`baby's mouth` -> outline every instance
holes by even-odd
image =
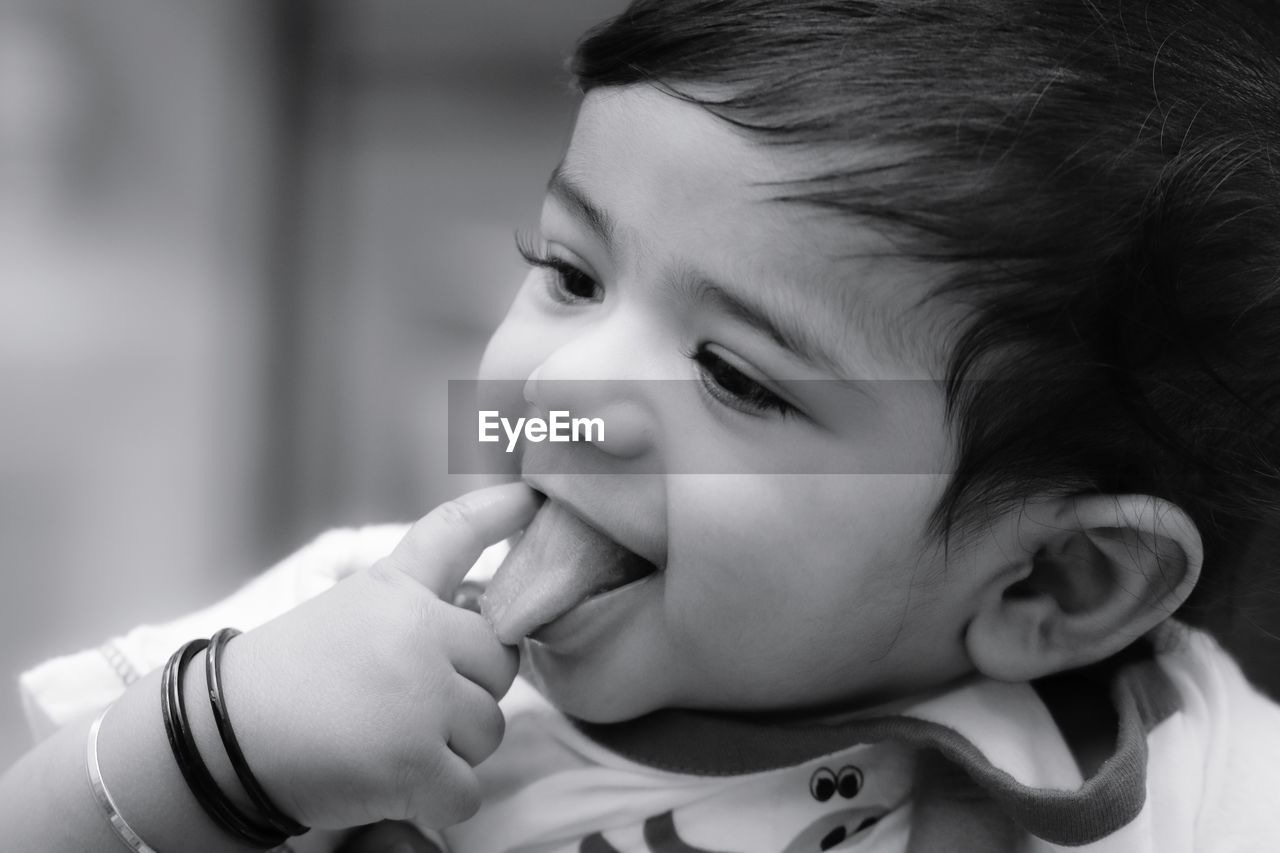
[[[656,565],[628,549],[586,522],[562,504],[549,499],[542,506],[495,574],[481,600],[481,611],[493,626],[501,643],[511,645],[590,598],[646,578],[658,570]]]

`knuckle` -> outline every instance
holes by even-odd
[[[482,798],[480,784],[475,774],[471,772],[460,773],[450,786],[450,793],[447,798],[450,823],[460,822],[473,816],[480,809]]]
[[[438,506],[434,512],[437,519],[446,526],[453,527],[470,527],[473,521],[473,512],[469,505],[461,499],[452,499]]]
[[[433,702],[440,710],[456,708],[462,699],[459,680],[450,666],[446,665],[440,667],[427,681],[427,689],[431,696]]]
[[[447,638],[452,649],[485,650],[501,648],[491,627],[485,618],[476,613],[449,605],[441,607],[434,617],[436,623]]]
[[[405,563],[405,559],[398,551],[380,559],[371,565],[365,574],[371,579],[398,587],[403,585],[405,580],[410,577],[409,572],[411,567]]]
[[[442,603],[437,598],[423,603],[415,614],[419,638],[418,643],[428,644],[439,651],[441,655],[452,663],[457,660],[461,651],[467,648],[468,639],[464,629],[457,622],[455,609]]]
[[[441,604],[448,605],[440,608],[440,613],[435,617],[438,623],[448,631],[451,635],[461,639],[469,638],[471,629],[467,617],[473,615],[470,611],[459,608],[442,600]]]
[[[481,726],[485,756],[491,755],[500,745],[505,734],[505,718],[496,703],[486,707],[486,717]]]
[[[468,768],[463,772],[448,772],[449,763],[442,758],[429,785],[423,787],[420,775],[413,795],[407,798],[405,804],[406,817],[424,822],[431,826],[439,828],[458,823],[474,815],[482,804],[481,786],[475,774]]]
[[[388,771],[385,778],[389,785],[386,796],[389,807],[386,817],[392,819],[412,819],[417,808],[415,804],[423,795],[421,791],[422,768],[420,764],[403,754],[392,755],[387,763]]]
[[[406,640],[414,639],[423,622],[424,610],[429,607],[430,598],[423,594],[424,590],[392,563],[381,561],[370,568],[367,580],[369,586],[361,618],[372,630],[366,632],[366,639],[371,645],[404,648]]]
[[[491,645],[497,645],[496,637],[488,620],[479,614],[472,611],[456,607],[450,607],[448,617],[449,627],[459,642],[473,648],[485,648]]]
[[[503,674],[506,688],[502,691],[504,695],[519,674],[520,662],[519,652],[513,648],[502,646],[501,649],[503,656],[505,667]]]
[[[449,771],[448,750],[442,739],[428,738],[416,747],[403,746],[383,756],[382,773],[383,791],[388,800],[396,805],[398,813],[387,816],[396,819],[412,819],[423,804],[433,803],[447,795],[454,782]]]

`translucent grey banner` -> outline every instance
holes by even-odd
[[[449,380],[448,470],[456,474],[804,474],[947,475],[953,470],[956,424],[947,424],[943,385],[932,380],[793,380],[768,384],[724,365],[696,380],[555,380],[509,381]],[[1050,461],[1085,445],[1110,456],[1197,460],[1212,465],[1216,453],[1253,452],[1280,439],[1274,412],[1280,411],[1280,383],[1271,377],[1225,380],[1200,373],[1142,383],[1069,380],[973,380],[953,388],[960,402],[979,401],[962,430],[986,458]]]
[[[941,386],[933,381],[793,381],[769,387],[740,375],[724,372],[717,379],[512,381],[456,380],[449,381],[448,470],[454,474],[944,474],[949,467],[943,424],[944,408]]]

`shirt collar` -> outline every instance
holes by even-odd
[[[1090,692],[1093,700],[1112,703],[1117,724],[1113,752],[1090,778],[1084,779],[1049,709],[1031,684],[1008,684],[980,678],[886,716],[835,721],[800,721],[666,709],[626,723],[603,725],[575,721],[577,728],[596,742],[638,763],[671,771],[716,776],[745,774],[792,766],[857,745],[892,742],[930,751],[961,770],[1008,818],[1023,829],[1054,844],[1084,845],[1114,832],[1137,816],[1146,798],[1147,732],[1178,709],[1177,689],[1150,654],[1137,654],[1109,663],[1101,680],[1096,672],[1084,673],[1071,688]]]

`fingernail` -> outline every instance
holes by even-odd
[[[464,580],[455,590],[452,600],[452,605],[477,613],[481,613],[481,601],[485,589],[484,585],[475,581]]]

